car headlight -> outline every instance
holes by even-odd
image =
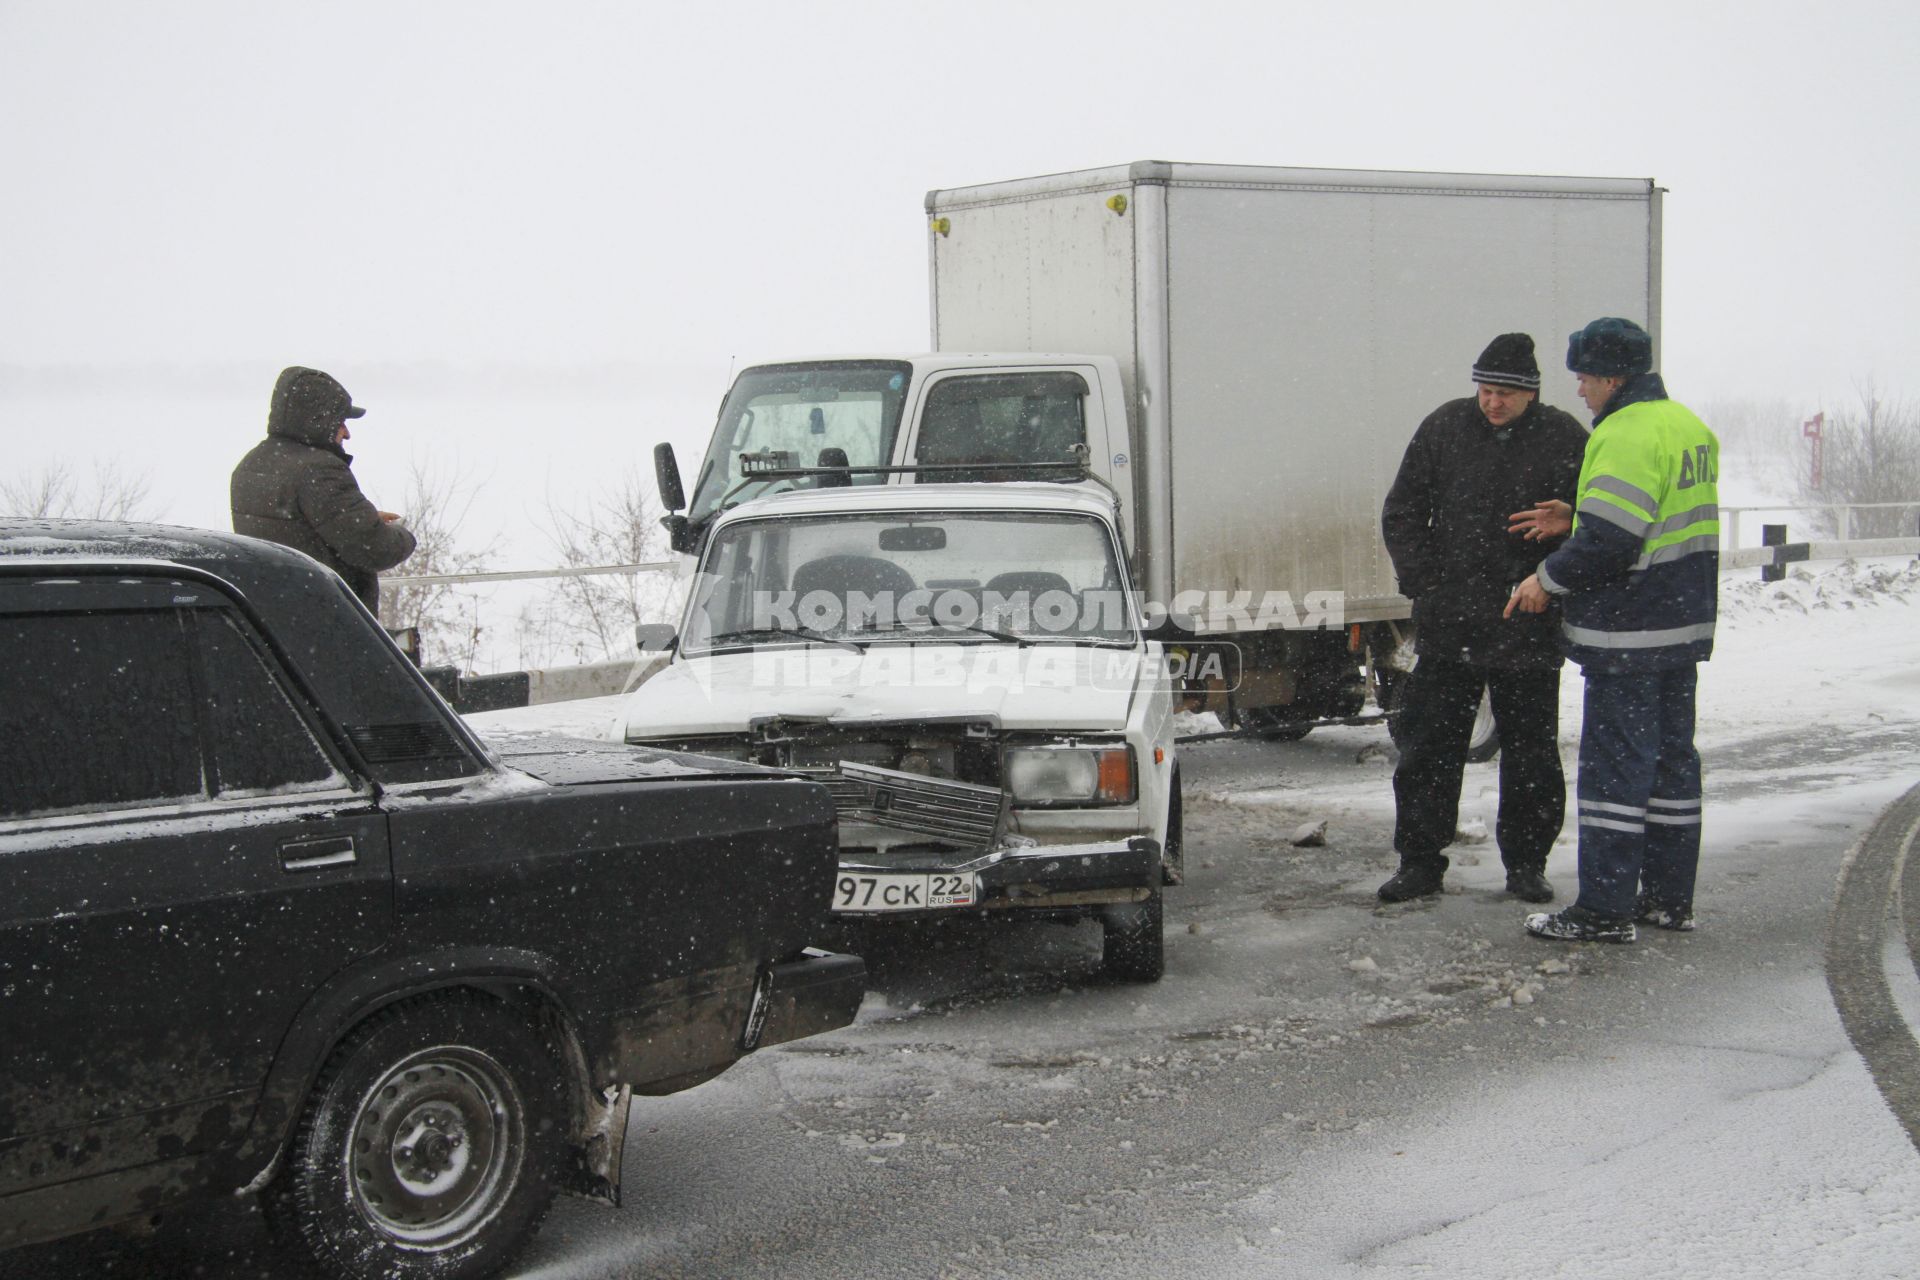
[[[1124,746],[1108,747],[1044,746],[1007,748],[1004,758],[1004,778],[1015,803],[1042,805],[1113,805],[1131,803],[1136,797],[1134,770],[1131,748]]]

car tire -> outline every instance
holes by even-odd
[[[1157,982],[1164,974],[1164,920],[1162,891],[1156,885],[1146,901],[1111,908],[1102,916],[1103,934],[1102,970],[1107,976],[1120,982]]]
[[[502,1270],[536,1230],[551,1204],[564,1145],[565,1106],[560,1068],[540,1035],[520,1011],[479,993],[461,991],[406,1001],[376,1013],[336,1046],[310,1093],[283,1168],[264,1196],[265,1215],[276,1236],[326,1276],[359,1279],[475,1280]]]

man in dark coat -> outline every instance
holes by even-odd
[[[304,552],[338,573],[372,612],[378,614],[378,573],[402,562],[415,550],[416,540],[393,513],[380,511],[362,494],[342,445],[350,436],[347,420],[365,415],[338,381],[321,371],[295,366],[281,371],[272,393],[266,438],[254,447],[233,471],[230,484],[231,519],[236,533],[271,541]]]
[[[1402,593],[1413,599],[1418,660],[1399,706],[1401,756],[1395,772],[1397,873],[1377,890],[1381,900],[1397,902],[1439,893],[1457,825],[1459,797],[1472,726],[1484,692],[1489,695],[1502,750],[1497,835],[1510,893],[1532,903],[1554,897],[1543,868],[1564,820],[1565,782],[1557,746],[1559,674],[1563,659],[1555,619],[1542,615],[1502,616],[1513,586],[1529,576],[1557,542],[1543,544],[1508,526],[1512,513],[1574,498],[1587,431],[1569,414],[1538,402],[1539,374],[1531,336],[1512,332],[1495,338],[1472,368],[1478,396],[1448,401],[1420,423],[1383,507],[1382,527]]]

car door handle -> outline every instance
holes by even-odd
[[[290,841],[279,846],[283,869],[289,871],[306,871],[351,864],[358,860],[353,836],[341,836],[324,838]]]

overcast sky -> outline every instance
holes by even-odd
[[[662,412],[705,430],[734,359],[869,348],[926,347],[925,190],[1152,158],[1195,162],[1651,177],[1665,187],[1664,372],[1682,400],[1748,395],[1838,402],[1862,376],[1899,395],[1920,392],[1915,152],[1919,5],[1888,3],[1280,3],[571,3],[0,0],[0,379],[37,386],[55,365],[233,368],[263,411],[274,370],[296,361],[330,368],[364,400],[369,369],[418,361],[494,366],[629,365],[678,399]],[[208,423],[176,446],[236,457],[262,421]],[[0,429],[32,426],[0,383]],[[638,455],[660,433],[638,423],[630,443]],[[1541,334],[1544,365],[1565,339]]]

